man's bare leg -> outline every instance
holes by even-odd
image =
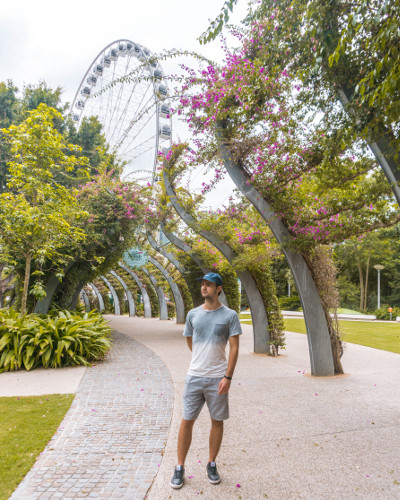
[[[223,436],[223,426],[224,422],[211,419],[212,425],[209,438],[209,458],[208,462],[215,462],[220,448]]]
[[[179,431],[178,438],[178,465],[184,466],[185,460],[191,444],[192,438],[192,432],[195,420],[189,420],[182,419]]]

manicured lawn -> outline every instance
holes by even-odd
[[[6,500],[28,472],[34,463],[36,458],[46,445],[55,432],[72,402],[75,394],[61,395],[54,395],[23,397],[0,397],[0,406],[0,500]]]
[[[373,322],[355,321],[341,320],[340,326],[343,333],[343,341],[358,344],[392,352],[400,353],[400,324],[387,322]],[[305,321],[301,318],[289,318],[285,320],[285,330],[306,334]]]
[[[363,314],[358,311],[353,310],[344,308],[338,308],[336,313],[343,314],[359,315]]]
[[[353,343],[396,353],[400,353],[400,323],[382,322],[357,321],[341,320],[340,325],[343,335],[343,341]],[[305,334],[306,330],[304,319],[300,318],[288,318],[284,320],[285,324],[285,329],[288,331]],[[252,324],[250,315],[240,315],[240,319],[242,324]]]

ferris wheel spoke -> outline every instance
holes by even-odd
[[[108,124],[107,130],[106,132],[106,136],[108,136],[110,127],[112,122],[112,117],[114,112],[113,101],[114,89],[114,85],[111,85],[111,87],[108,96],[106,114],[104,119]],[[116,65],[117,61],[114,61],[113,67],[113,71],[111,81],[112,83],[115,79],[115,75]],[[108,111],[111,106],[110,114],[111,113],[110,117],[108,117]]]
[[[137,85],[137,80],[134,85],[131,89],[130,92],[129,97],[126,101],[123,110],[120,114],[112,135],[110,138],[111,143],[113,139],[116,132],[116,137],[118,138],[121,128],[122,128],[125,117],[129,108],[130,103],[136,89]],[[131,56],[128,56],[128,59],[125,68],[124,77],[126,77],[129,68],[129,64]],[[118,125],[119,127],[119,131],[117,132],[117,131]],[[118,139],[116,139],[117,143]]]
[[[117,123],[110,141],[111,142],[119,122],[120,124],[119,131],[114,142],[118,144],[122,143],[126,134],[125,130],[122,135],[123,139],[119,139],[119,135],[124,124],[124,120],[127,113],[128,108],[137,87],[139,86],[140,89],[140,78],[143,73],[143,69],[141,73],[136,80],[135,84],[131,91],[129,98],[125,105],[124,109],[121,113]],[[142,104],[142,103],[147,91],[147,87],[145,92],[142,96],[140,103],[136,106],[135,113],[133,117],[130,121],[134,120],[135,117]],[[127,128],[129,131],[129,124]]]
[[[119,142],[118,143],[117,147],[120,147],[123,143],[128,135],[134,130],[138,129],[140,126],[144,126],[155,114],[156,110],[154,108],[152,113],[144,124],[140,121],[145,114],[148,110],[147,105],[153,97],[151,95],[148,101],[144,105],[142,109],[142,114],[137,117],[137,112],[135,115],[124,132]],[[129,146],[132,141],[136,139],[137,134],[130,139],[133,139],[129,142]]]
[[[153,148],[153,143],[155,139],[156,135],[152,135],[154,136],[149,137],[139,144],[135,145],[134,148],[133,148],[125,153],[131,159],[135,159],[141,156],[148,151]]]
[[[120,150],[121,154],[126,154],[128,150],[128,149],[140,134],[145,126],[148,124],[155,114],[156,110],[153,110],[153,113],[148,117],[147,121],[142,122],[138,121],[135,125],[138,125],[135,127],[131,127],[130,130],[134,130],[134,134],[130,139],[130,140],[126,145],[124,150]],[[122,141],[119,145],[120,148],[122,145]],[[141,128],[138,127],[140,126]]]
[[[111,121],[112,122],[114,118],[114,114],[116,117],[120,117],[120,107],[122,96],[124,92],[124,81],[123,79],[126,75],[126,65],[124,73],[120,78],[121,84],[118,90],[118,94],[113,107],[113,111],[110,122]],[[110,143],[112,143],[116,128],[118,124],[118,119],[117,122],[113,129],[113,130],[110,136]],[[130,61],[128,61],[127,66],[129,62]]]

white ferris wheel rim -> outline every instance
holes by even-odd
[[[154,181],[156,173],[156,165],[158,153],[162,143],[163,147],[168,149],[171,145],[172,133],[172,119],[168,104],[164,101],[168,100],[168,88],[161,65],[153,59],[153,54],[146,47],[127,39],[118,39],[110,43],[100,51],[89,66],[81,81],[71,105],[70,113],[74,121],[80,125],[84,116],[94,116],[85,112],[86,103],[90,102],[95,108],[94,101],[99,95],[101,99],[96,101],[98,107],[102,105],[101,97],[105,91],[109,91],[106,113],[102,119],[96,114],[103,128],[103,132],[112,152],[116,153],[121,160],[134,162],[136,158],[147,155],[148,151],[153,151],[150,168],[143,171]],[[124,73],[115,75],[117,64],[124,56],[128,57]],[[129,172],[124,172],[122,177],[127,179],[141,171],[134,168]],[[147,79],[147,84],[143,85],[140,77],[146,72],[150,72],[151,77]],[[131,72],[141,68],[141,74],[135,79],[129,79]],[[96,90],[95,97],[90,99],[92,88],[96,87],[98,81],[101,88]],[[123,92],[130,94],[120,110]],[[119,84],[118,94],[115,102],[113,86]],[[146,138],[145,133],[153,134],[151,120],[155,127],[154,134]],[[126,50],[129,46],[131,51],[121,55],[120,49]],[[139,91],[144,92],[140,102],[134,100],[141,95]],[[87,97],[84,94],[85,90],[89,89]],[[149,104],[152,104],[152,111],[149,111]],[[89,84],[89,79],[93,79],[94,83]],[[101,74],[96,73],[96,69],[101,70]],[[115,127],[119,125],[119,133]],[[110,108],[111,116],[107,114]],[[108,78],[103,78],[105,73]],[[114,128],[110,130],[112,123]]]

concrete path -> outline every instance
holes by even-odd
[[[176,459],[177,432],[181,418],[183,381],[190,359],[190,353],[182,336],[183,326],[170,321],[108,316],[112,327],[127,336],[117,334],[115,348],[106,361],[86,370],[71,409],[44,452],[11,498],[18,499],[91,497],[159,500],[200,498],[214,500],[249,499],[316,499],[400,499],[400,355],[348,343],[343,359],[346,376],[329,378],[311,378],[306,335],[287,333],[287,349],[279,359],[252,354],[252,329],[244,324],[240,355],[230,394],[231,417],[225,427],[225,435],[218,461],[222,482],[216,486],[209,484],[205,474],[208,452],[209,417],[206,407],[195,426],[192,446],[186,464],[186,481],[182,490],[172,490],[169,485]]]
[[[287,333],[287,349],[282,357],[278,359],[252,354],[252,338],[251,327],[243,325],[244,334],[241,340],[241,351],[230,394],[231,417],[225,426],[225,436],[217,463],[223,479],[219,486],[209,484],[205,474],[208,452],[209,418],[205,407],[195,426],[192,445],[186,464],[186,482],[182,490],[172,490],[169,485],[176,459],[176,442],[182,407],[181,400],[184,378],[190,359],[190,353],[182,336],[183,327],[172,322],[138,318],[110,317],[111,325],[153,350],[167,365],[174,383],[175,397],[171,429],[161,466],[148,496],[148,500],[183,499],[274,499],[278,500],[295,499],[319,500],[346,499],[400,499],[400,355],[348,343],[342,360],[347,376],[328,378],[311,378],[306,335]]]
[[[148,348],[124,335],[115,333],[113,350],[106,360],[86,370],[71,407],[56,433],[31,470],[10,498],[32,500],[39,498],[120,498],[131,499],[144,498],[160,465],[170,425],[173,400],[173,390],[170,375],[164,363]]]
[[[20,370],[15,372],[5,372],[0,374],[0,397],[25,396],[32,396],[48,394],[68,394],[75,393],[87,368],[79,365],[75,367],[68,367],[55,369],[51,368],[36,368],[31,371]]]

